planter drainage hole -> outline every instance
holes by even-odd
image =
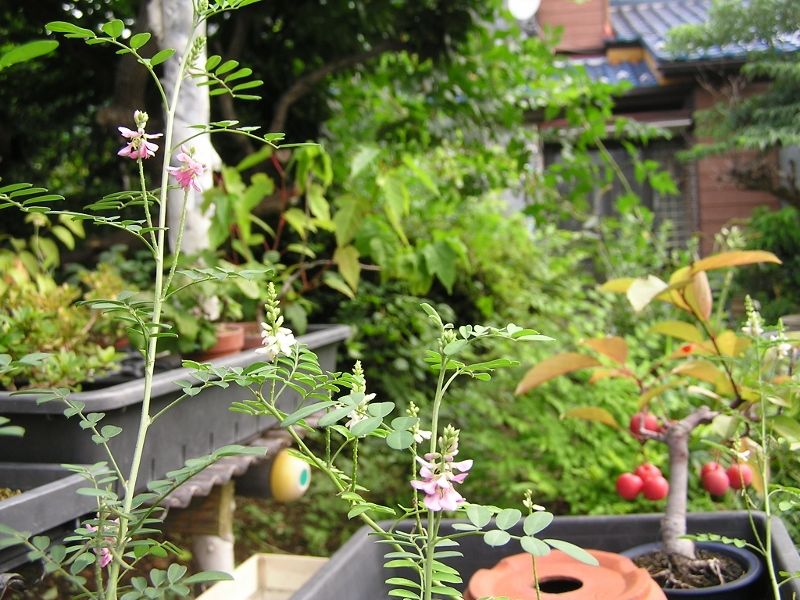
[[[580,580],[568,577],[554,577],[541,580],[539,583],[539,588],[542,593],[555,594],[565,593],[574,591],[582,587],[583,583]]]

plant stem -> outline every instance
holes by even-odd
[[[438,522],[434,511],[428,509],[428,522],[423,581],[422,581],[424,596],[424,600],[431,600],[432,588],[432,580],[433,558],[438,530]],[[440,369],[432,412],[432,418],[430,448],[430,453],[435,455],[438,438],[438,427],[439,413],[445,389],[445,381],[446,367],[448,359],[442,350],[441,356]]]
[[[774,599],[780,600],[780,593],[772,553],[772,533],[771,520],[772,516],[771,505],[771,495],[769,489],[769,462],[767,458],[769,456],[768,447],[769,443],[766,420],[767,403],[765,390],[763,388],[763,374],[762,370],[764,358],[759,344],[760,338],[755,336],[756,355],[758,366],[758,388],[760,404],[760,432],[763,455],[759,458],[764,497],[765,528],[763,546],[763,554]]]
[[[165,253],[165,240],[167,209],[167,200],[170,153],[165,150],[162,162],[159,219],[154,258],[156,264],[153,311],[145,355],[144,387],[139,426],[130,469],[123,506],[115,548],[115,559],[110,565],[107,594],[108,600],[117,600],[117,590],[120,566],[120,560],[116,558],[124,555],[127,542],[129,516],[133,503],[147,432],[151,422],[149,411],[151,401],[155,359],[158,339],[157,335],[160,325],[164,294],[164,276],[163,269]],[[194,18],[192,28],[182,55],[171,99],[166,108],[165,140],[164,149],[170,148],[173,135],[173,129],[179,94],[184,73],[186,69],[197,23]]]

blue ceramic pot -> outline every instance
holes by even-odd
[[[741,565],[745,572],[739,579],[720,585],[695,589],[664,589],[665,594],[669,600],[687,600],[691,599],[712,600],[750,600],[761,597],[759,593],[763,587],[763,574],[764,568],[761,559],[747,549],[725,544],[712,542],[699,542],[695,544],[699,548],[730,557]],[[660,550],[661,543],[650,543],[635,547],[620,553],[629,558],[634,559],[642,555]]]

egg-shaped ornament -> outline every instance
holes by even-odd
[[[279,452],[273,461],[270,474],[270,485],[272,498],[280,502],[290,502],[302,497],[309,487],[311,478],[311,472],[308,464],[290,453],[287,448]]]

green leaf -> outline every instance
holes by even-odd
[[[571,543],[562,540],[548,539],[542,540],[552,547],[561,551],[575,559],[586,564],[596,566],[599,564],[597,559],[590,554],[585,550]]]
[[[352,426],[351,430],[352,434],[357,437],[363,437],[374,431],[376,429],[382,424],[382,418],[378,417],[371,417],[358,422]]]
[[[433,244],[429,244],[423,249],[423,253],[428,271],[439,279],[449,293],[452,293],[452,288],[455,282],[456,276],[456,266],[459,256],[450,244],[444,240],[440,240]]]
[[[383,402],[379,403],[368,404],[367,411],[371,416],[382,418],[386,416],[391,413],[394,409],[395,405],[393,402]]]
[[[337,403],[333,401],[322,401],[324,402],[315,403],[301,408],[291,414],[281,421],[281,427],[287,427],[294,424],[303,419],[317,412],[335,405]]]
[[[355,297],[351,289],[339,275],[330,271],[326,271],[323,276],[323,282],[328,286],[348,297],[352,299]]]
[[[409,431],[403,430],[398,431],[396,430],[389,433],[386,438],[386,442],[389,447],[395,450],[403,450],[409,448],[414,442],[414,437]]]
[[[319,419],[318,424],[321,427],[327,427],[337,422],[354,411],[354,406],[346,406],[344,407],[335,409],[324,415]]]
[[[412,591],[400,588],[394,588],[389,591],[388,594],[390,596],[396,597],[413,600],[419,600],[421,594],[412,592]]]
[[[120,19],[115,19],[105,23],[102,27],[102,29],[109,37],[116,38],[120,36],[124,30],[124,24]]]
[[[170,58],[174,55],[175,51],[174,49],[169,48],[160,51],[153,56],[150,60],[150,65],[155,66],[164,62]]]
[[[151,37],[151,34],[148,32],[141,32],[143,33],[138,33],[132,36],[129,42],[129,46],[135,50],[140,48],[147,44]]]
[[[105,439],[110,439],[118,435],[123,431],[121,427],[116,426],[112,425],[106,425],[101,428],[101,434]]]
[[[359,262],[359,251],[352,245],[342,247],[338,247],[334,253],[333,259],[337,266],[342,277],[352,290],[356,292],[358,287],[361,268]]]
[[[58,42],[50,40],[37,40],[20,45],[12,48],[0,57],[0,71],[15,64],[26,62],[50,53],[58,47]]]
[[[221,60],[221,56],[217,55],[210,55],[207,60],[205,67],[206,71],[212,71],[216,66],[220,64]]]
[[[775,432],[780,436],[783,437],[790,443],[797,443],[800,439],[800,424],[794,419],[786,415],[777,415],[769,420]]]
[[[490,546],[495,547],[504,545],[510,541],[511,537],[507,531],[499,530],[492,530],[485,533],[483,537],[485,543]]]
[[[220,76],[230,71],[231,71],[239,65],[238,61],[232,59],[226,61],[219,66],[215,71],[215,75]]]
[[[522,537],[520,541],[521,546],[524,551],[534,556],[538,557],[545,556],[550,553],[550,547],[542,541],[532,537]]]
[[[90,38],[95,38],[96,36],[93,31],[78,26],[68,22],[60,21],[55,21],[46,24],[46,30],[53,33],[61,33],[66,34],[67,37],[77,37],[85,39]]]
[[[361,146],[351,160],[349,177],[352,179],[362,172],[366,167],[370,165],[380,152],[378,148],[370,146]]]
[[[531,514],[526,517],[523,524],[523,528],[526,535],[532,536],[548,527],[552,522],[554,517],[551,513],[544,511],[539,511]]]
[[[416,424],[420,420],[416,417],[404,416],[406,417],[397,417],[391,421],[391,427],[396,430],[408,430]]]
[[[518,523],[522,516],[522,513],[517,509],[504,509],[496,516],[496,525],[501,529],[505,530],[509,529]]]
[[[491,520],[492,513],[488,508],[478,505],[471,505],[467,507],[466,512],[467,516],[471,523],[472,523],[479,528],[485,527]]]
[[[463,339],[456,339],[445,346],[443,350],[445,355],[449,356],[453,356],[457,354],[466,347],[468,346],[469,342]]]
[[[76,575],[84,569],[95,562],[95,554],[91,552],[85,552],[79,555],[72,563],[69,569],[72,575]]]

